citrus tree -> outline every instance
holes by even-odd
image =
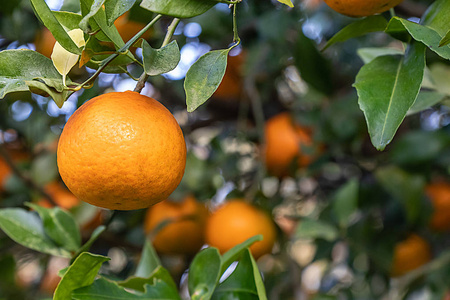
[[[262,1],[244,0],[14,0],[0,7],[0,229],[0,299],[446,299],[449,295],[450,269],[450,140],[449,123],[450,67],[450,0],[370,0],[295,0]]]

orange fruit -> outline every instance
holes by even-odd
[[[416,234],[412,234],[404,240],[396,244],[394,250],[391,273],[394,277],[403,275],[425,264],[431,260],[431,251],[430,246],[427,241],[422,238]]]
[[[4,191],[4,186],[9,177],[12,175],[13,171],[1,155],[0,158],[0,192]],[[12,162],[16,164],[21,163],[29,159],[29,154],[26,152],[21,150],[13,149],[7,149],[8,154],[11,158]]]
[[[69,119],[64,128],[58,143],[57,162],[61,177],[68,188],[77,198],[93,205],[109,209],[126,210],[146,208],[167,198],[175,189],[183,177],[186,161],[186,146],[182,131],[173,115],[160,103],[154,99],[132,91],[108,93],[98,96],[83,104]]]
[[[142,28],[146,26],[146,24],[138,22],[131,20],[129,20],[129,14],[125,13],[115,20],[114,24],[118,31],[124,41],[125,42],[129,41],[132,37],[138,33]],[[147,30],[140,38],[147,39],[150,37],[150,30]]]
[[[242,52],[235,56],[228,56],[227,67],[223,78],[220,84],[215,92],[212,97],[224,100],[233,99],[239,99],[242,91],[242,67],[245,57],[244,53]]]
[[[153,246],[158,252],[166,254],[195,254],[201,248],[204,243],[204,231],[205,225],[208,215],[208,210],[205,205],[199,202],[192,196],[188,196],[181,202],[175,202],[168,200],[163,201],[149,208],[146,214],[144,228],[147,234],[151,234],[154,232]]]
[[[233,199],[220,206],[209,218],[206,225],[206,243],[213,247],[217,247],[222,254],[235,246],[256,235],[263,234],[263,240],[255,243],[249,248],[256,259],[263,255],[271,252],[276,238],[276,231],[275,226],[271,218],[261,210],[254,206],[245,202],[241,199]]]
[[[35,43],[36,51],[44,55],[49,58],[51,58],[51,55],[53,51],[53,48],[56,42],[56,40],[50,31],[45,27],[43,27],[38,33],[36,36],[34,43]]]
[[[265,161],[267,169],[270,173],[276,176],[282,176],[288,174],[291,163],[296,160],[298,167],[303,167],[309,164],[312,160],[312,156],[301,152],[302,145],[308,146],[312,146],[312,140],[309,130],[293,123],[293,121],[288,111],[274,116],[267,121],[265,125],[265,147],[263,151],[265,152]]]
[[[445,231],[450,230],[450,183],[439,182],[441,183],[433,183],[426,186],[425,191],[427,195],[430,199],[432,203],[434,210],[430,222],[430,227],[437,231]]]
[[[49,194],[58,206],[65,209],[69,210],[74,207],[80,204],[80,200],[76,198],[73,194],[59,183],[57,182],[51,182],[44,187],[44,191]],[[39,205],[44,207],[51,208],[52,204],[45,198],[41,198],[38,202]]]
[[[368,16],[384,12],[388,10],[401,3],[404,0],[340,0],[324,0],[325,3],[331,8],[337,12],[351,17],[359,17]]]

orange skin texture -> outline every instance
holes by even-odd
[[[80,204],[80,200],[76,198],[73,194],[59,183],[57,182],[53,182],[48,184],[44,188],[45,192],[49,194],[59,207],[69,210],[79,205]],[[37,202],[39,205],[44,207],[51,208],[52,205],[47,199],[43,198]]]
[[[151,235],[153,230],[159,230],[158,226],[164,226],[160,230],[156,232],[153,241],[153,246],[159,253],[168,254],[196,254],[204,244],[204,236],[205,226],[209,213],[207,208],[203,203],[197,202],[194,197],[188,196],[181,202],[175,202],[168,200],[159,203],[151,207],[147,210],[144,227],[146,233]]]
[[[384,12],[388,10],[401,3],[404,0],[324,0],[325,3],[331,8],[337,12],[351,17],[359,17],[368,16]]]
[[[391,274],[394,277],[401,276],[427,263],[431,260],[432,256],[430,246],[427,241],[422,238],[416,234],[411,234],[408,238],[396,244],[394,251],[392,267]]]
[[[175,189],[183,177],[186,161],[186,145],[182,131],[173,115],[160,103],[154,99],[135,92],[128,91],[108,93],[98,96],[83,104],[69,119],[65,126],[58,143],[57,162],[61,177],[66,185],[77,198],[96,206],[114,210],[130,210],[146,208],[166,199]]]
[[[426,186],[425,192],[430,199],[434,208],[434,212],[433,213],[430,222],[430,226],[433,230],[440,231],[446,231],[450,230],[450,183],[439,182],[441,183],[433,183]]]
[[[301,153],[301,144],[312,146],[312,141],[311,136],[307,129],[294,124],[292,119],[288,112],[283,112],[269,119],[265,125],[265,138],[266,144],[264,149],[266,166],[269,172],[270,173],[276,176],[283,176],[289,174],[289,167],[294,160],[297,160],[298,167],[303,167],[309,164],[312,160],[312,156]]]
[[[255,243],[249,248],[255,259],[271,252],[276,238],[276,231],[275,226],[272,220],[267,214],[256,207],[243,201],[242,199],[233,199],[220,206],[210,217],[207,222],[206,229],[206,243],[213,247],[216,247],[222,254],[239,244],[252,237],[259,234],[263,234],[263,240]]]

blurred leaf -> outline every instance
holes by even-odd
[[[35,12],[38,17],[41,21],[50,31],[58,42],[68,51],[75,54],[81,55],[81,51],[78,47],[73,41],[50,9],[46,4],[45,0],[31,0],[32,5]]]
[[[336,240],[338,236],[338,232],[336,228],[330,224],[323,221],[310,219],[305,218],[300,221],[296,229],[295,236],[300,239],[323,239],[327,241],[332,241]]]
[[[143,0],[140,5],[142,7],[148,10],[156,13],[170,16],[180,18],[190,18],[204,13],[218,3],[214,0]]]
[[[60,247],[65,249],[69,251],[74,251],[78,250],[81,245],[81,239],[80,232],[78,226],[73,218],[70,214],[58,207],[50,208],[45,208],[35,204],[29,203],[26,205],[38,212],[43,222],[44,230],[47,235]]]
[[[279,2],[288,6],[292,8],[293,6],[294,8],[294,6],[291,0],[276,0]]]
[[[314,295],[311,299],[312,300],[335,300],[339,298],[336,296],[320,294],[318,294]]]
[[[423,77],[425,65],[425,47],[420,43],[414,43],[409,46],[404,57],[394,56],[383,56],[375,58],[372,62],[363,66],[356,77],[354,87],[356,87],[359,98],[358,101],[361,109],[364,113],[372,143],[379,150],[383,150],[391,141],[409,109],[414,103],[419,91]]]
[[[222,255],[221,272],[220,271],[221,274],[235,261],[241,256],[241,254],[245,252],[245,249],[247,249],[254,243],[258,241],[262,241],[264,237],[260,234],[255,236],[248,239],[242,243],[235,246]]]
[[[367,64],[376,58],[380,56],[389,55],[404,55],[404,51],[400,50],[401,49],[391,48],[375,47],[373,48],[359,48],[357,51],[358,56],[363,60],[364,64]]]
[[[14,241],[28,248],[45,253],[57,256],[67,257],[71,257],[70,253],[63,248],[59,248],[45,233],[42,221],[34,212],[29,212],[20,208],[6,208],[0,210],[0,228]]]
[[[168,270],[159,265],[148,277],[130,277],[125,281],[119,283],[120,286],[126,288],[133,289],[141,292],[145,292],[145,285],[151,285],[158,280],[163,282],[173,289],[177,291],[177,286],[173,280],[171,275]]]
[[[164,47],[160,49],[154,49],[149,45],[147,41],[142,40],[142,50],[144,70],[148,75],[153,76],[158,75],[169,72],[174,69],[178,64],[180,60],[180,53],[178,45],[175,40],[170,43]]]
[[[5,254],[0,257],[0,264],[2,271],[1,273],[0,271],[0,287],[14,286],[16,283],[15,273],[16,269],[16,265],[14,257],[12,254]]]
[[[247,249],[245,249],[242,256],[235,269],[228,278],[225,279],[222,283],[217,286],[211,299],[215,300],[228,299],[250,300],[254,299],[257,300],[259,299],[257,290],[254,277],[252,261],[250,251]],[[259,272],[258,268],[257,270],[258,274]]]
[[[450,78],[450,66],[441,62],[437,62],[433,64],[429,67],[429,68],[431,79],[433,83],[433,88],[437,91],[446,95],[450,96],[450,86],[448,83],[448,78]]]
[[[221,258],[217,248],[206,248],[198,253],[194,258],[189,269],[189,274],[188,289],[192,300],[208,300],[210,299],[219,280],[221,268]]]
[[[348,25],[335,34],[326,44],[323,48],[322,51],[326,50],[330,46],[338,42],[343,42],[349,39],[365,35],[368,33],[373,32],[384,31],[388,23],[385,17],[379,15],[375,15],[360,19]]]
[[[163,281],[155,279],[153,285],[145,285],[145,293],[134,293],[126,291],[123,287],[119,286],[117,282],[110,281],[102,277],[98,278],[100,279],[95,280],[93,284],[88,286],[83,287],[76,290],[72,293],[72,299],[79,300],[118,299],[161,299],[161,300],[165,299],[176,300],[181,299],[178,294],[178,291],[169,286]]]
[[[358,205],[358,201],[359,183],[357,178],[351,179],[343,186],[337,191],[333,198],[332,207],[335,214],[341,227],[347,227],[349,224],[351,215],[355,213],[357,209]]]
[[[111,26],[117,18],[132,8],[136,1],[137,0],[106,0],[105,3],[105,11],[107,19],[107,23],[110,27]]]
[[[29,50],[6,50],[0,52],[0,99],[5,97],[5,95],[9,93],[29,90],[26,81],[30,81],[36,78],[48,78],[53,79],[62,83],[62,77],[54,67],[50,59],[35,51]]]
[[[421,91],[418,96],[412,107],[409,110],[407,114],[409,115],[417,113],[422,111],[442,101],[445,97],[445,95],[438,92],[430,91]]]
[[[192,112],[209,99],[216,90],[221,82],[225,72],[227,64],[227,57],[231,48],[228,49],[211,51],[202,56],[191,66],[186,75],[184,85],[186,96],[187,111]]]
[[[76,254],[73,257],[71,261],[71,263],[76,260],[79,255],[84,252],[87,252],[100,235],[102,233],[106,230],[106,226],[102,225],[100,226],[98,226],[92,233],[88,241],[80,247]]]
[[[316,44],[312,40],[305,36],[303,32],[300,30],[294,50],[294,60],[303,80],[304,80],[319,92],[326,94],[331,94],[333,89],[332,79],[331,78],[332,70],[329,62],[318,50]]]
[[[444,58],[450,59],[450,46],[439,47],[439,44],[442,38],[439,33],[432,29],[426,26],[422,25],[397,17],[393,17],[390,21],[386,29],[386,32],[396,38],[398,38],[404,41],[408,41],[410,36],[417,41],[424,43],[428,48]]]
[[[91,285],[96,277],[101,266],[104,262],[110,260],[109,258],[104,256],[92,254],[87,252],[82,252],[76,259],[69,267],[62,278],[57,287],[54,294],[54,300],[63,300],[72,299],[72,292],[76,289],[86,286]]]
[[[145,242],[142,252],[141,258],[137,267],[135,274],[135,276],[140,277],[148,277],[157,267],[161,265],[161,263],[158,256],[149,239],[146,239]]]
[[[433,29],[439,33],[442,37],[446,35],[449,29],[450,19],[450,2],[446,0],[436,0],[429,6],[427,10],[422,17],[420,23],[429,27]]]
[[[393,166],[388,166],[379,169],[374,173],[377,179],[385,190],[395,197],[399,201],[400,201],[405,208],[408,220],[410,224],[414,223],[418,218],[422,210],[421,204],[425,182],[424,177],[409,174],[397,167]]]

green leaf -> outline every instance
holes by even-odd
[[[77,252],[73,257],[71,261],[71,263],[76,260],[79,255],[84,252],[87,252],[100,235],[102,233],[106,230],[106,226],[102,225],[98,227],[92,232],[91,236],[87,242],[82,246],[81,246]]]
[[[445,46],[439,47],[440,41],[442,40],[442,36],[437,32],[431,28],[427,26],[422,25],[397,17],[393,17],[390,21],[386,29],[386,32],[396,38],[398,38],[404,41],[408,41],[410,36],[417,41],[424,43],[431,50],[442,57],[450,60],[450,46]]]
[[[38,94],[46,97],[49,96],[53,99],[59,108],[61,108],[66,100],[70,97],[70,95],[74,93],[74,91],[66,90],[59,92],[54,88],[40,81],[36,80],[31,80],[25,82],[32,93]]]
[[[447,33],[442,39],[439,44],[439,48],[440,47],[450,44],[450,29]]]
[[[198,253],[193,260],[189,269],[189,274],[188,289],[192,300],[208,300],[210,299],[219,280],[221,267],[221,258],[217,248],[206,248]]]
[[[175,40],[170,43],[164,47],[160,49],[154,49],[149,45],[147,41],[142,40],[142,50],[144,70],[147,75],[154,76],[169,72],[174,69],[178,64],[180,60],[180,53],[178,45]]]
[[[446,0],[437,0],[432,3],[428,8],[424,15],[423,15],[421,19],[420,24],[425,25],[433,29],[438,32],[440,36],[445,36],[449,29],[450,19],[450,2]]]
[[[442,101],[446,96],[443,94],[438,92],[432,91],[421,91],[412,107],[409,110],[407,114],[409,115],[417,113],[429,108],[434,105]]]
[[[429,66],[429,74],[431,78],[432,84],[431,88],[432,88],[439,92],[448,96],[450,96],[450,86],[448,83],[448,78],[450,78],[450,67],[449,65],[442,62],[438,62]]]
[[[363,60],[364,64],[367,64],[376,58],[380,56],[389,55],[404,55],[404,51],[400,50],[401,49],[391,48],[375,47],[373,48],[359,48],[357,51],[358,56]]]
[[[81,55],[81,49],[75,44],[61,24],[47,5],[45,0],[31,0],[32,6],[35,12],[38,17],[42,22],[50,31],[58,42],[68,51],[75,54]]]
[[[60,247],[65,249],[69,251],[77,251],[81,244],[81,238],[79,229],[73,217],[67,212],[58,207],[50,208],[45,208],[35,204],[27,203],[27,207],[28,206],[37,211],[41,218],[42,219],[45,233]]]
[[[261,300],[267,300],[266,292],[262,277],[257,264],[253,256],[250,256],[252,264],[254,278],[257,290],[258,298]]]
[[[148,10],[159,14],[166,15],[179,18],[190,18],[204,13],[218,3],[217,1],[213,0],[143,0],[140,5],[142,7]]]
[[[395,166],[388,166],[379,169],[374,173],[377,179],[385,190],[388,192],[401,202],[405,209],[407,214],[408,221],[412,223],[418,219],[422,211],[422,200],[425,181],[423,177],[410,174]]]
[[[235,269],[229,277],[225,279],[222,283],[217,286],[212,297],[213,300],[230,299],[251,300],[255,300],[262,299],[258,297],[258,293],[255,281],[251,256],[250,252],[247,248],[243,254]],[[258,274],[260,272],[256,269]]]
[[[145,292],[145,286],[151,284],[155,283],[155,280],[159,280],[165,282],[167,285],[177,291],[177,286],[168,270],[161,266],[157,266],[155,270],[147,277],[130,277],[125,281],[119,283],[120,286],[142,292]]]
[[[231,249],[224,253],[222,257],[221,272],[221,274],[235,261],[240,257],[242,253],[254,243],[258,241],[262,241],[264,236],[260,234],[252,237],[241,243],[235,246]]]
[[[68,31],[79,28],[79,24],[83,17],[79,14],[65,11],[52,11],[53,14],[61,25]]]
[[[357,209],[358,201],[359,184],[358,180],[354,178],[350,180],[343,186],[338,190],[334,196],[332,204],[333,211],[337,218],[338,222],[341,227],[347,227],[349,224],[351,215],[355,213]]]
[[[84,15],[82,19],[79,24],[79,26],[86,34],[90,33],[89,22],[90,18],[91,18],[99,12],[99,10],[101,10],[105,2],[105,0],[94,0],[92,3],[92,4],[88,13]]]
[[[48,80],[54,80],[55,84],[58,83],[62,86],[62,76],[58,72],[50,59],[35,51],[29,50],[6,50],[0,52],[0,99],[5,97],[5,95],[12,92],[28,91],[29,89],[25,81],[30,81],[36,78],[45,78]]]
[[[73,293],[70,299],[79,300],[92,300],[105,299],[112,300],[135,299],[144,299],[148,300],[152,299],[167,300],[177,300],[181,299],[176,288],[174,289],[163,281],[155,278],[153,285],[145,285],[145,293],[132,293],[127,291],[117,283],[101,277],[99,279],[95,280],[93,284],[76,290]]]
[[[137,0],[106,0],[105,3],[105,11],[107,19],[107,23],[110,27],[111,26],[117,18],[132,8],[136,1]]]
[[[338,236],[338,232],[336,228],[329,224],[322,221],[310,219],[302,219],[296,229],[296,233],[295,234],[297,238],[304,239],[323,239],[330,242],[336,240]]]
[[[146,239],[140,260],[135,273],[135,276],[140,277],[148,277],[158,266],[162,266],[158,256],[149,239]]]
[[[102,264],[106,261],[110,260],[109,258],[104,256],[92,254],[87,252],[82,252],[76,259],[69,267],[62,278],[57,287],[54,294],[54,300],[63,300],[72,299],[72,291],[79,288],[86,286],[91,285],[94,281]]]
[[[386,19],[380,15],[375,15],[360,19],[348,25],[334,35],[326,44],[323,48],[322,51],[326,50],[330,46],[338,42],[343,42],[349,39],[365,35],[366,34],[372,32],[384,31],[388,23]]]
[[[425,47],[420,43],[414,43],[409,46],[404,57],[398,56],[384,56],[378,57],[361,68],[357,76],[354,85],[357,89],[359,105],[365,116],[372,143],[378,150],[383,150],[391,141],[409,109],[414,103],[419,91],[423,77],[425,65]]]
[[[191,66],[186,75],[184,86],[186,95],[187,111],[192,112],[209,99],[216,90],[221,82],[225,72],[227,64],[227,57],[230,49],[210,51],[202,56]]]
[[[34,212],[29,212],[23,209],[17,208],[8,208],[0,210],[0,228],[14,241],[26,247],[40,252],[63,257],[71,257],[70,252],[62,248],[59,248],[45,233],[42,221]]]
[[[276,0],[279,2],[288,6],[292,8],[293,6],[294,8],[294,6],[291,0]]]

